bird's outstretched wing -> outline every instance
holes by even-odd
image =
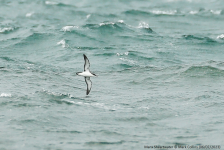
[[[84,54],[83,53],[85,63],[84,66],[84,71],[88,71],[87,70],[89,71],[90,63],[86,55]]]
[[[90,77],[85,77],[85,81],[87,85],[87,89],[86,94],[87,96],[89,94],[92,86],[92,81],[91,83]]]

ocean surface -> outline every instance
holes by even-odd
[[[89,150],[134,150],[147,149],[146,146],[180,146],[191,145],[195,146],[210,145],[217,145],[224,146],[224,93],[224,0],[218,0],[118,0],[109,1],[102,0],[0,0],[0,7],[0,150]],[[90,70],[99,76],[91,78],[93,84],[90,94],[86,97],[86,84],[83,77],[77,76],[75,72],[82,72],[84,63],[83,54],[87,55],[91,64]]]

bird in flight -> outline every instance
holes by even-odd
[[[87,83],[87,89],[86,94],[87,96],[90,92],[92,85],[92,81],[91,83],[90,77],[92,77],[97,76],[95,74],[90,72],[89,67],[90,67],[90,63],[86,55],[84,54],[83,53],[85,63],[84,64],[84,71],[82,72],[77,72],[76,74],[80,76],[83,76],[85,79],[86,85]]]

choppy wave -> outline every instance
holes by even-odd
[[[92,32],[87,30],[89,29],[92,30],[97,30],[104,33],[118,32],[117,33],[123,32],[127,32],[131,33],[135,32],[136,28],[143,29],[148,33],[150,33],[155,32],[148,26],[150,25],[145,22],[140,22],[138,26],[136,27],[126,24],[123,20],[119,20],[116,22],[102,22],[98,24],[86,24],[82,26],[75,26],[77,25],[71,26],[64,26],[61,30],[61,31],[68,32],[84,31],[85,30],[89,32]]]
[[[4,60],[2,61],[6,63],[9,65],[4,66],[4,70],[7,69],[14,72],[21,71],[29,71],[44,74],[52,74],[56,75],[60,73],[68,72],[67,68],[60,68],[56,66],[50,65],[46,65],[41,63],[37,63],[30,61],[25,60],[15,59],[8,57],[0,57],[0,60]]]
[[[44,4],[48,6],[58,6],[59,8],[62,7],[67,7],[76,8],[76,6],[74,5],[69,4],[69,5],[61,2],[53,1],[45,1],[45,3]]]
[[[149,15],[152,13],[140,10],[128,10],[124,12],[125,14],[130,15]]]
[[[54,0],[23,0],[17,1],[0,1],[0,77],[0,98],[1,116],[0,114],[3,141],[1,145],[3,149],[15,149],[15,143],[24,143],[24,139],[30,138],[25,144],[17,144],[18,148],[23,149],[41,148],[46,149],[68,149],[72,147],[79,149],[117,149],[139,149],[139,145],[158,143],[162,145],[169,144],[181,145],[194,144],[199,137],[193,135],[200,135],[200,133],[223,139],[223,135],[211,131],[222,129],[223,104],[222,100],[224,96],[223,91],[224,62],[222,21],[224,16],[223,1],[219,0],[198,1],[188,0],[170,0],[152,1],[138,0],[126,1],[122,0],[112,1],[76,1],[68,0],[64,1]],[[91,79],[93,86],[90,94],[86,96],[86,84],[83,77],[76,76],[76,72],[82,71],[84,63],[82,54],[86,54],[91,63],[90,69],[100,76]],[[201,143],[209,143],[209,138],[201,138]],[[168,141],[162,142],[161,137],[170,137]],[[12,138],[8,135],[16,134],[18,138]],[[78,135],[80,139],[74,139],[74,135]],[[49,141],[44,141],[46,136]],[[123,142],[120,138],[126,139]],[[183,133],[187,136],[179,135]]]
[[[152,73],[148,76],[142,77],[138,77],[138,81],[137,79],[132,82],[130,80],[131,85],[140,84],[143,82],[145,83],[152,82],[158,82],[162,81],[167,83],[165,84],[176,84],[177,81],[184,78],[184,79],[189,80],[194,79],[192,78],[199,79],[218,79],[223,77],[224,75],[224,71],[223,62],[215,62],[211,61],[213,62],[205,62],[201,64],[183,65],[179,65],[166,67],[148,66],[136,66],[138,67],[128,66],[133,68],[129,69],[125,70],[120,71],[122,72],[126,71],[130,72],[134,72],[138,74],[142,74],[142,73],[150,71]]]
[[[196,40],[201,41],[205,43],[215,43],[218,42],[214,39],[209,37],[205,37],[192,35],[183,35],[182,37],[187,40]]]
[[[148,62],[156,59],[154,57],[150,57],[144,56],[145,54],[140,52],[132,51],[126,51],[128,52],[120,53],[115,54],[120,57],[121,60],[125,61],[126,60],[127,62],[127,59],[131,59],[134,61],[129,60],[128,62],[133,62],[130,64],[135,64],[139,61],[141,62],[148,61],[146,62],[150,63]]]
[[[212,77],[220,77],[224,75],[224,70],[211,66],[192,66],[190,67],[186,70],[183,72],[181,73],[187,75],[191,77],[205,77],[203,78]]]
[[[139,16],[150,15],[148,16],[153,15],[167,16],[172,15],[180,15],[181,13],[179,11],[175,10],[151,10],[147,11],[139,10],[130,10],[123,12],[128,15],[141,15]]]
[[[11,27],[3,27],[5,28],[0,28],[0,33],[5,34],[9,33],[15,30],[15,28]]]
[[[220,34],[222,35],[217,36],[217,39],[224,39],[224,34]]]
[[[10,97],[13,96],[9,93],[2,93],[1,92],[0,97]]]
[[[214,15],[219,15],[217,16],[222,15],[223,15],[223,10],[217,10],[207,9],[201,8],[197,10],[192,10],[188,12],[185,12],[190,14],[193,15],[205,16]]]
[[[31,13],[28,13],[27,12],[26,17],[30,17],[35,13],[33,12],[29,12]]]
[[[213,17],[210,15],[222,16],[224,14],[223,11],[224,10],[217,10],[209,9],[199,8],[201,9],[188,11],[182,10],[175,10],[177,9],[169,10],[165,10],[155,9],[144,11],[146,10],[129,10],[124,12],[124,14],[128,15],[132,15],[149,16],[155,15],[160,16],[175,16],[184,15],[182,16],[189,15],[205,16],[209,16]]]
[[[154,31],[148,26],[150,25],[144,22],[140,22],[137,28],[143,29],[148,33],[154,33]]]
[[[162,10],[160,10],[154,10],[150,11],[152,14],[161,15],[172,15],[177,14],[178,11],[176,10],[160,11]]]
[[[69,31],[72,32],[70,31],[80,28],[78,26],[64,26],[61,30],[65,32],[68,31]]]
[[[87,24],[82,27],[85,27],[89,29],[97,29],[103,31],[108,30],[108,31],[112,30],[121,31],[127,29],[129,29],[130,30],[128,26],[129,25],[127,25],[123,22],[121,21],[117,21],[119,22],[102,22],[98,24]]]
[[[51,1],[45,1],[45,4],[48,5],[58,5],[59,3]]]
[[[68,100],[66,99],[73,99],[82,100],[82,99],[74,97],[74,96],[68,93],[64,94],[63,93],[53,92],[43,89],[42,91],[38,91],[36,92],[37,94],[42,95],[46,98],[52,103],[56,103],[61,104],[65,103],[66,104],[71,105],[74,103],[72,103]]]
[[[104,103],[102,103],[91,101],[89,102],[85,101],[85,98],[77,97],[74,96],[68,93],[64,94],[63,93],[53,92],[44,89],[41,91],[39,91],[35,92],[41,94],[39,95],[44,95],[50,102],[55,103],[62,104],[64,103],[70,105],[74,105],[87,107],[91,106],[91,107],[103,109],[111,111],[116,111],[114,110],[119,109],[119,106],[109,106]]]
[[[144,22],[140,22],[138,28],[149,28],[149,25],[148,24]]]
[[[170,67],[158,67],[152,66],[154,67],[146,66],[144,67],[145,69],[150,68],[148,69],[154,72],[164,72],[164,74],[161,74],[160,78],[167,78],[171,78],[175,77],[176,78],[181,77],[200,78],[210,78],[219,77],[217,78],[224,76],[224,71],[223,62],[209,61],[208,62],[204,62],[200,64],[184,65],[178,65]],[[142,68],[141,66],[139,69]]]
[[[68,47],[70,46],[67,44],[66,45],[66,41],[64,39],[62,40],[58,42],[57,41],[57,45],[61,45],[63,48]]]

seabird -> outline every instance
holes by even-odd
[[[86,55],[84,54],[83,53],[85,63],[84,66],[84,72],[77,72],[76,74],[80,76],[84,76],[85,77],[85,81],[87,85],[87,89],[86,94],[87,96],[89,94],[92,86],[92,81],[91,83],[90,77],[92,77],[97,76],[95,74],[90,72],[89,67],[90,67],[90,63]]]

